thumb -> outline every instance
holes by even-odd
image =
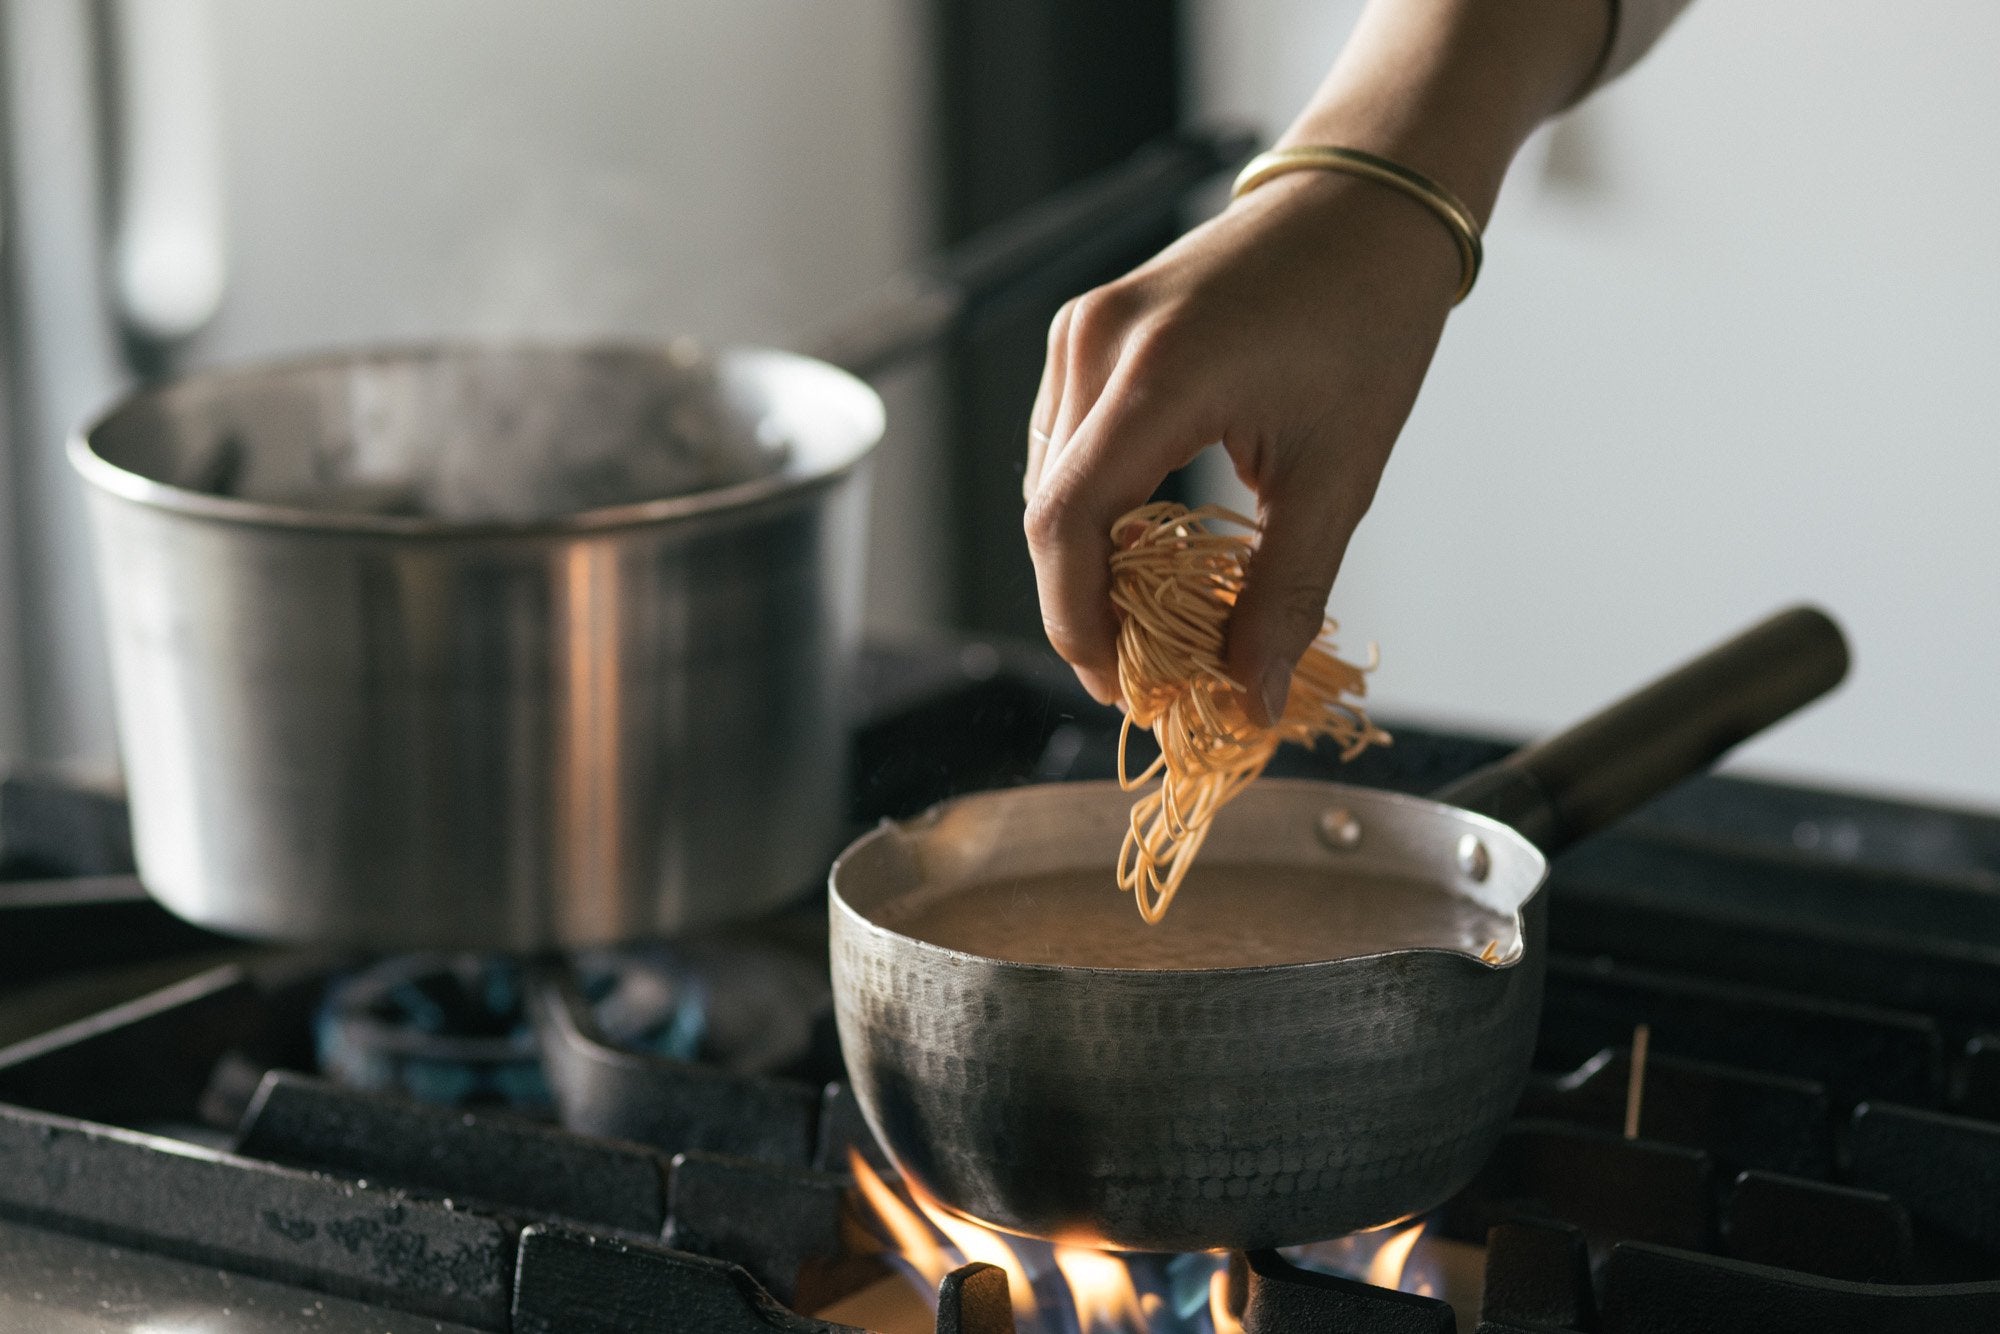
[[[1246,709],[1254,722],[1268,726],[1283,714],[1293,670],[1321,630],[1330,592],[1359,515],[1330,510],[1314,488],[1273,488],[1262,505],[1262,531],[1248,568],[1244,589],[1230,617],[1225,653],[1228,672],[1247,690]]]

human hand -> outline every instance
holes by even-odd
[[[1261,530],[1244,589],[1229,622],[1224,668],[1246,690],[1245,710],[1260,725],[1281,713],[1294,666],[1320,630],[1328,596],[1353,531],[1366,510],[1428,366],[1461,277],[1454,241],[1422,205],[1378,184],[1328,172],[1295,172],[1259,187],[1131,273],[1066,304],[1051,327],[1044,375],[1031,419],[1024,516],[1047,636],[1096,699],[1117,700],[1116,619],[1110,600],[1110,525],[1210,443],[1220,441],[1241,480],[1255,493]]]

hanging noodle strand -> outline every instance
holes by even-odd
[[[1119,679],[1127,710],[1120,736],[1118,763],[1121,787],[1130,792],[1159,783],[1135,801],[1117,867],[1117,884],[1132,895],[1147,923],[1160,922],[1205,840],[1217,813],[1263,771],[1281,742],[1334,741],[1344,761],[1390,737],[1371,723],[1360,705],[1367,668],[1343,661],[1334,652],[1330,619],[1296,669],[1282,716],[1269,728],[1252,723],[1241,706],[1242,691],[1222,667],[1227,619],[1243,585],[1254,543],[1248,535],[1214,531],[1210,525],[1223,522],[1254,533],[1255,523],[1222,507],[1150,504],[1123,515],[1112,527],[1112,598],[1122,620],[1118,641]],[[1127,741],[1134,726],[1152,729],[1161,753],[1141,774],[1128,774]]]

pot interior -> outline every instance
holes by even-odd
[[[1522,908],[1542,882],[1546,861],[1527,839],[1493,821],[1419,798],[1311,781],[1265,780],[1226,807],[1163,922],[1148,926],[1115,882],[1114,866],[1133,796],[1108,783],[1019,788],[958,799],[907,823],[886,825],[858,843],[836,865],[832,881],[837,906],[878,930],[936,950],[1033,966],[1168,971],[1285,966],[1427,948],[1461,953],[1502,968],[1523,957]]]
[[[835,472],[857,460],[881,433],[879,401],[859,381],[807,359],[751,349],[711,353],[688,339],[656,347],[447,347],[347,354],[294,362],[205,372],[137,393],[89,434],[90,452],[124,472],[168,488],[288,511],[471,524],[528,523]]]

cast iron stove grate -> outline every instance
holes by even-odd
[[[858,1230],[846,1152],[871,1147],[818,1034],[784,1066],[726,1069],[608,1040],[576,974],[546,964],[521,991],[560,1124],[496,1107],[447,1107],[317,1077],[314,1026],[330,978],[350,976],[355,961],[244,947],[174,924],[105,858],[101,822],[78,816],[91,848],[72,878],[43,820],[18,865],[46,878],[0,886],[0,1306],[55,1272],[90,1275],[135,1316],[101,1329],[143,1329],[146,1302],[213,1300],[205,1328],[829,1334],[846,1328],[806,1314],[885,1273]],[[1538,1072],[1513,1129],[1480,1177],[1432,1220],[1439,1235],[1485,1247],[1481,1329],[1663,1334],[1712,1329],[1921,1331],[2000,1329],[2000,871],[1991,819],[1714,778],[1694,785],[1561,861],[1552,887],[1554,947]],[[979,651],[874,661],[873,722],[858,738],[857,821],[909,812],[962,786],[1100,775],[1111,725],[1038,659]],[[1273,1253],[1237,1257],[1226,1285],[1248,1331],[1456,1329],[1443,1302],[1300,1269]],[[1493,756],[1504,743],[1401,728],[1398,745],[1342,776],[1420,792]],[[946,1276],[934,1327],[976,1334],[1013,1329],[1004,1274],[975,1263]],[[18,784],[0,791],[0,815],[63,804],[60,792]],[[1633,1108],[1631,1036],[1648,1032],[1642,1096]],[[1943,850],[1927,870],[1913,847]]]

